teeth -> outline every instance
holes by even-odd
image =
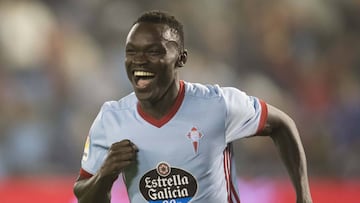
[[[140,77],[143,76],[154,76],[155,74],[150,72],[142,71],[134,71],[134,76]]]

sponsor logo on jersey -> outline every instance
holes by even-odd
[[[196,127],[192,127],[190,131],[187,135],[187,136],[192,142],[193,148],[196,155],[198,153],[199,143],[200,145],[200,140],[203,136],[203,135]]]
[[[150,203],[187,203],[193,198],[196,193],[198,185],[196,179],[188,172],[184,170],[177,168],[171,167],[168,163],[164,162],[160,162],[155,169],[148,172],[140,179],[139,188],[144,198]]]
[[[89,155],[90,143],[90,136],[87,136],[87,137],[84,148],[82,159],[83,161],[87,161]]]

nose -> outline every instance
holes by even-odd
[[[141,65],[146,63],[147,61],[145,54],[142,52],[138,52],[134,55],[133,59],[133,63],[137,65]]]

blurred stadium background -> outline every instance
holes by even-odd
[[[22,0],[0,0],[0,203],[66,203],[75,202],[72,192],[72,186],[77,176],[84,142],[91,124],[104,101],[117,100],[131,91],[124,69],[124,44],[126,35],[132,23],[139,14],[149,9],[167,10],[177,16],[185,25],[185,43],[189,53],[189,62],[180,74],[188,81],[220,84],[224,86],[235,86],[270,103],[283,109],[294,118],[298,125],[307,155],[310,180],[315,203],[358,203],[357,193],[360,188],[360,0],[272,0],[268,1],[256,0],[197,0],[170,1],[122,0]],[[285,203],[294,202],[294,193],[284,168],[270,139],[254,138],[236,142],[241,197],[244,203]],[[114,189],[114,202],[128,202],[119,197],[125,192],[119,181]]]

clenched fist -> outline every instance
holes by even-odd
[[[120,174],[123,169],[132,163],[136,160],[136,155],[138,151],[138,148],[129,140],[122,140],[122,141],[114,143],[113,143],[109,149],[108,154],[99,172],[103,176],[111,176],[115,178],[116,177]]]

